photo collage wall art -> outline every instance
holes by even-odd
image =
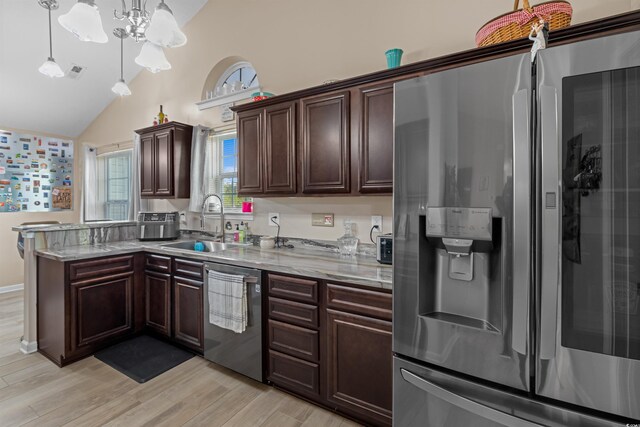
[[[73,141],[23,134],[15,132],[0,130],[0,212],[36,212],[68,210],[73,208]]]

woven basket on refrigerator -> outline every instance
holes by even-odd
[[[539,4],[531,7],[528,0],[523,0],[523,8],[519,10],[519,0],[515,0],[514,11],[495,18],[484,25],[476,34],[476,45],[480,47],[527,37],[531,33],[532,24],[539,19],[543,19],[549,23],[549,30],[555,30],[564,28],[570,25],[572,14],[572,8],[569,2],[565,1],[551,1]]]

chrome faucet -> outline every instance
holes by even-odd
[[[202,203],[200,219],[201,230],[204,231],[205,225],[205,211],[207,204],[207,200],[212,197],[216,197],[220,203],[220,237],[222,242],[224,243],[224,228],[225,224],[224,217],[224,210],[223,201],[220,195],[215,193],[211,193],[204,196],[203,203]]]

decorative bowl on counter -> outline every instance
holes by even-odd
[[[260,101],[274,96],[274,94],[267,92],[255,92],[251,94],[251,96],[254,102],[256,101]]]

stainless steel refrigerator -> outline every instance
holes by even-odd
[[[640,419],[640,33],[634,32],[575,43],[542,50],[534,66],[528,53],[451,69],[395,84],[394,223],[394,305],[393,316],[394,392],[394,426],[613,425]]]

